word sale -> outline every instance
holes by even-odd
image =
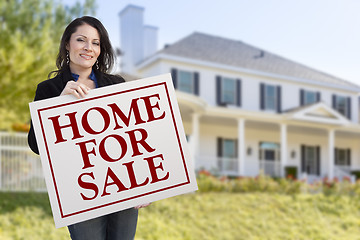
[[[59,146],[63,143],[70,141],[80,151],[82,158],[82,172],[77,179],[77,183],[84,191],[79,193],[83,200],[92,200],[98,197],[103,197],[111,194],[108,189],[109,186],[116,186],[117,192],[128,190],[166,180],[170,177],[169,172],[164,169],[163,163],[164,159],[163,154],[159,153],[149,142],[147,129],[145,125],[150,122],[157,121],[165,118],[166,114],[160,108],[159,102],[160,98],[159,94],[153,94],[153,95],[132,99],[130,103],[128,115],[115,103],[107,104],[106,107],[94,107],[87,109],[84,113],[72,112],[54,116],[47,118],[51,121],[56,139],[54,144]],[[127,172],[127,176],[117,174],[109,166],[103,176],[95,176],[93,169],[96,168],[96,163],[99,158],[108,163],[118,162],[121,166]],[[91,124],[92,118],[88,114],[95,113],[101,117],[103,129],[93,129]],[[126,130],[131,124],[132,130],[122,132],[122,134],[117,134],[113,131],[101,139],[95,138],[88,139],[89,137],[101,134],[109,129],[114,130],[121,129]],[[147,167],[149,176],[136,176],[136,166],[142,165]],[[115,148],[120,150],[119,155],[109,154],[108,144],[110,141]],[[147,156],[142,158],[142,164],[134,164],[135,160],[128,161],[132,159],[139,161],[138,156],[145,154]],[[64,128],[68,133],[71,129],[71,138],[64,136],[63,132]],[[89,140],[78,141],[84,137]],[[138,125],[144,125],[144,127],[136,126]],[[133,126],[138,127],[133,130]]]

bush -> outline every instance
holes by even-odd
[[[287,178],[291,178],[296,179],[297,177],[297,167],[287,166],[289,167],[285,167],[285,176],[289,177]]]
[[[262,174],[254,178],[250,177],[228,178],[224,176],[220,177],[213,176],[208,172],[203,170],[198,173],[197,181],[200,192],[230,192],[237,193],[258,192],[281,193],[289,194],[293,194],[300,193],[302,182],[290,179],[284,179],[282,178],[276,179],[266,176]]]
[[[290,195],[303,193],[316,194],[322,193],[327,196],[332,195],[336,195],[360,196],[360,180],[353,184],[349,179],[345,178],[340,181],[335,177],[331,182],[326,178],[321,181],[315,182],[310,184],[305,182],[294,179],[290,174],[288,178],[279,178],[275,179],[262,174],[256,177],[249,177],[229,178],[224,176],[216,177],[207,171],[203,170],[198,172],[197,177],[197,181],[199,189],[199,192],[219,192],[242,193],[264,192],[269,193],[288,194]]]

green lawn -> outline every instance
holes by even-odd
[[[306,194],[287,195],[272,193],[196,193],[175,197],[157,202],[146,208],[140,210],[139,222],[136,239],[152,240],[171,239],[234,239],[238,240],[243,239],[249,240],[254,239],[322,239],[327,240],[334,239],[345,240],[360,239],[360,202],[358,197],[345,196],[325,196],[321,194],[312,195]],[[15,239],[37,240],[42,239],[50,240],[69,239],[67,228],[55,229],[48,200],[47,193],[0,193],[0,240]]]

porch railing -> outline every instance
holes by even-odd
[[[259,161],[260,165],[260,170],[262,170],[264,174],[269,176],[276,177],[280,177],[281,175],[281,166],[280,161],[273,161],[265,160],[261,160]]]
[[[351,174],[351,166],[342,166],[336,165],[334,169],[334,177],[338,178],[341,181],[345,179],[346,178],[348,178],[351,182],[355,182],[356,181],[356,177],[355,176]]]
[[[195,167],[197,170],[200,169],[204,169],[215,172],[216,173],[222,175],[224,175],[239,176],[238,165],[238,159],[236,158],[215,157],[213,156],[202,156],[200,157],[196,157],[195,162]]]
[[[46,187],[39,156],[31,152],[27,143],[27,133],[18,133],[0,132],[0,191],[46,191]]]

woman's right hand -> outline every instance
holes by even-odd
[[[73,95],[79,99],[82,98],[84,98],[87,93],[88,95],[88,91],[91,89],[85,85],[84,84],[73,81],[68,81],[65,87],[61,93],[60,96],[65,95],[69,95],[69,94]]]

